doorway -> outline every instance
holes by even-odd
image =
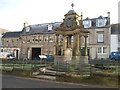
[[[19,56],[18,53],[19,55],[19,50],[16,50],[16,59],[20,58],[17,56]]]
[[[41,55],[41,48],[32,48],[32,59],[34,60],[39,59],[39,55]]]

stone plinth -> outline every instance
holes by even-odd
[[[89,64],[88,60],[88,56],[80,56],[80,62],[82,63]]]
[[[55,56],[54,61],[55,66],[56,65],[60,63],[63,63],[67,61],[81,61],[79,62],[85,64],[89,64],[88,61],[88,56]]]

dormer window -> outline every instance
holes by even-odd
[[[30,31],[30,27],[27,27],[25,28],[27,33],[28,32]]]
[[[105,26],[107,21],[104,17],[100,16],[100,18],[99,16],[97,20],[96,18],[96,25],[97,27],[101,27]]]
[[[91,26],[91,20],[88,18],[86,18],[83,22],[84,28],[90,28]]]
[[[52,24],[49,24],[48,26],[48,30],[52,30],[52,26],[53,28]]]

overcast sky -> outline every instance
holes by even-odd
[[[83,18],[89,17],[90,18],[96,18],[100,16],[101,15],[105,17],[106,15],[107,17],[107,12],[111,12],[111,23],[117,23],[118,21],[118,4],[119,0],[0,0],[0,28],[9,29],[7,30],[16,31],[20,31],[22,30],[24,21],[26,21],[30,24],[29,25],[45,23],[56,22],[60,22],[63,20],[64,16],[68,11],[72,9],[71,4],[73,2],[75,4],[74,9],[80,16],[81,11],[82,13],[83,11]]]

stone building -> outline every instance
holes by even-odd
[[[21,54],[20,54],[22,58],[35,59],[39,58],[38,55],[55,55],[55,46],[56,38],[55,31],[54,29],[60,25],[60,22],[55,22],[57,23],[50,23],[40,24],[34,25],[30,25],[26,27],[24,27],[21,33],[20,40],[21,38]]]
[[[20,45],[21,46],[20,42],[21,44],[20,40],[20,36],[21,32],[7,32],[3,35],[2,40],[3,44],[2,42],[3,45],[1,49],[1,52],[11,52],[18,60],[20,57],[20,47],[21,49]]]
[[[32,25],[24,26],[23,30],[19,32],[15,32],[7,33],[2,37],[3,42],[3,51],[10,51],[10,47],[12,51],[13,49],[13,53],[15,53],[16,57],[20,58],[37,59],[39,58],[38,55],[46,55],[50,54],[51,55],[55,55],[56,53],[56,42],[58,42],[60,48],[63,44],[63,40],[64,40],[62,35],[56,36],[56,31],[55,29],[60,26],[62,22],[56,22],[54,23],[49,23]],[[87,42],[88,50],[87,49],[88,53],[90,59],[101,58],[108,58],[108,56],[110,52],[110,38],[111,30],[110,21],[110,17],[109,12],[107,17],[100,16],[97,18],[91,18],[93,19],[87,18],[82,20],[82,16],[81,14],[81,19],[78,19],[83,21],[77,21],[75,22],[80,22],[80,24],[83,24],[84,29],[85,29],[90,32],[88,36]],[[81,37],[81,48],[79,48],[81,52],[80,51],[81,55],[85,55],[84,50],[85,52],[85,47],[84,49],[85,43],[85,38],[83,37]],[[60,50],[58,50],[57,54],[60,55],[64,53]],[[71,45],[72,45],[74,41],[74,37],[71,37]],[[72,12],[73,12],[77,13],[73,10]],[[60,39],[55,39],[58,38]],[[59,41],[56,41],[57,40]]]
[[[0,28],[0,51],[1,53],[2,44],[2,40],[1,39],[4,34],[5,33],[10,31],[2,28]]]
[[[120,53],[120,23],[118,24],[112,24],[111,27],[111,50],[110,48],[111,52],[118,52],[119,51]]]
[[[107,17],[100,16],[97,18],[93,18],[91,19],[87,17],[87,18],[83,20],[84,28],[89,29],[87,30],[91,33],[89,33],[88,42],[88,50],[89,58],[93,59],[96,58],[108,58],[110,51],[110,37],[111,33],[110,18],[110,14],[109,12]],[[83,40],[82,42],[84,42]]]

